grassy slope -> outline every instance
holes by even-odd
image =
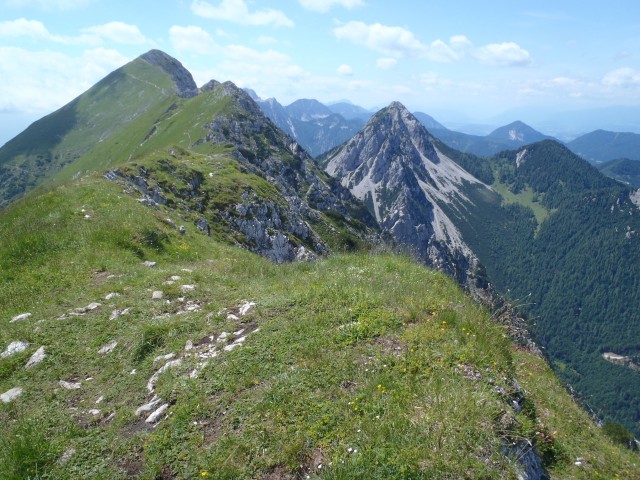
[[[0,164],[8,181],[0,183],[0,203],[43,183],[64,181],[83,171],[105,169],[112,165],[122,163],[136,150],[131,145],[137,145],[145,139],[151,125],[169,109],[173,102],[181,101],[174,95],[172,79],[159,68],[138,59],[113,72],[69,104],[35,123],[0,149]]]
[[[28,351],[0,360],[0,393],[19,385],[26,391],[14,404],[0,404],[0,478],[131,478],[192,478],[205,475],[209,478],[283,478],[308,475],[328,478],[516,478],[501,450],[503,436],[536,438],[536,431],[555,436],[555,443],[539,445],[551,454],[551,473],[556,478],[637,477],[637,455],[612,446],[565,393],[542,360],[516,350],[486,312],[470,302],[450,280],[402,258],[387,256],[336,256],[324,261],[276,266],[243,250],[223,245],[195,232],[181,237],[162,215],[137,203],[103,178],[90,176],[40,196],[17,202],[0,216],[0,351],[16,339],[30,342]],[[171,351],[182,357],[184,364],[160,377],[156,392],[171,405],[168,416],[151,429],[133,412],[151,398],[144,387],[154,370],[153,358]],[[207,344],[209,336],[244,328],[252,332],[240,349],[220,353],[195,379],[188,376],[199,361],[184,354],[186,341]],[[513,393],[513,378],[524,387],[529,402],[521,414],[515,415],[499,388]],[[228,320],[222,309],[238,306],[244,299],[256,302],[255,310],[239,320]],[[97,300],[103,306],[84,316],[59,319],[60,315]],[[27,371],[22,366],[41,344],[48,354],[44,362]],[[82,389],[70,391],[60,388],[58,380],[81,381]],[[109,321],[112,309],[131,307],[131,314]],[[28,320],[8,324],[11,317],[29,310],[34,315]],[[119,342],[111,354],[98,354],[98,350],[113,339]],[[200,311],[178,314],[188,300],[200,306]],[[151,301],[151,290],[164,290],[163,301]],[[196,289],[181,294],[179,284],[196,284]],[[175,285],[163,285],[172,274],[183,277]],[[75,451],[65,464],[58,459],[72,447]],[[157,268],[144,267],[143,259],[158,261]],[[112,291],[121,296],[103,300]]]
[[[550,211],[543,206],[537,201],[534,201],[534,193],[530,186],[517,194],[512,193],[509,189],[507,185],[496,182],[491,186],[495,190],[502,196],[505,204],[517,203],[532,210],[539,226],[549,215]]]

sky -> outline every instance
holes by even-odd
[[[411,110],[429,113],[439,120],[480,121],[517,107],[545,108],[549,111],[614,106],[640,106],[640,3],[633,0],[583,1],[453,0],[141,0],[0,0],[0,145],[28,126],[31,122],[63,106],[112,71],[154,47],[178,59],[190,71],[199,86],[214,78],[253,89],[261,98],[275,97],[284,106],[299,98],[314,98],[326,103],[347,100],[370,109],[379,109],[397,99]]]

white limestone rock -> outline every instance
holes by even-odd
[[[10,323],[14,323],[19,321],[24,320],[32,316],[32,314],[30,313],[24,313],[13,317],[10,321]]]
[[[59,380],[59,385],[63,388],[67,390],[76,390],[81,388],[81,383],[79,382],[68,382],[63,380]]]
[[[150,424],[155,423],[159,420],[166,410],[168,409],[169,405],[168,403],[165,403],[157,409],[150,415],[148,417],[145,421],[145,422]]]
[[[147,384],[147,388],[149,392],[153,392],[160,375],[166,371],[177,366],[181,365],[182,361],[181,359],[177,359],[168,362],[164,365],[157,371],[151,376]]]
[[[14,341],[9,344],[4,352],[0,353],[0,358],[6,358],[15,354],[25,351],[29,344],[27,342],[19,341]]]
[[[164,361],[169,360],[175,357],[177,355],[173,352],[165,355],[163,355],[158,356],[153,360],[153,364],[154,366],[158,363]]]
[[[40,346],[36,351],[30,358],[26,364],[24,367],[28,369],[40,363],[45,359],[46,355],[45,350],[45,346]]]
[[[161,399],[156,395],[155,394],[151,401],[141,406],[136,409],[135,414],[136,416],[140,416],[143,413],[149,412],[157,406],[161,401]]]
[[[11,402],[18,398],[23,392],[23,389],[20,387],[15,387],[0,395],[0,400],[2,400],[2,402],[6,404]]]
[[[113,352],[113,351],[116,347],[118,345],[118,341],[117,340],[113,340],[108,343],[99,349],[98,352],[100,354],[105,354]]]

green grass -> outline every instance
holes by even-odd
[[[504,331],[449,279],[399,256],[359,254],[337,255],[321,261],[278,266],[238,248],[227,246],[193,231],[182,237],[166,220],[167,213],[143,207],[114,184],[95,175],[12,205],[0,216],[0,323],[0,351],[16,339],[31,343],[24,354],[0,360],[0,393],[19,385],[25,393],[11,405],[0,404],[1,478],[203,478],[284,478],[305,477],[336,479],[367,478],[516,478],[511,462],[501,453],[505,439],[535,438],[538,431],[555,437],[549,468],[555,478],[611,478],[636,474],[638,455],[613,445],[570,399],[542,360],[515,349]],[[155,391],[170,404],[169,416],[150,429],[133,411],[151,399],[145,385],[155,370],[154,357],[174,352],[184,363],[160,376]],[[184,346],[244,327],[250,333],[242,347],[218,355],[193,379],[188,375],[200,361],[184,354]],[[517,415],[509,404],[516,380],[524,387],[530,408]],[[239,306],[245,300],[257,302],[254,311],[238,320],[228,319],[223,309]],[[41,344],[48,354],[43,363],[27,371],[22,365]],[[73,309],[98,301],[103,306],[84,316],[67,316]],[[82,382],[82,389],[69,391],[60,388],[59,380]],[[27,310],[33,314],[27,321],[8,323],[10,318]],[[112,353],[101,354],[97,351],[112,340],[119,341]],[[130,308],[129,314],[110,321],[111,310]],[[188,301],[199,304],[199,311],[178,313]],[[151,300],[152,290],[163,290],[164,300]],[[180,292],[180,284],[195,284],[195,291]],[[183,277],[174,285],[163,284],[174,274]],[[143,265],[143,259],[159,262],[153,269]],[[585,458],[588,466],[575,466],[576,457]],[[60,457],[72,448],[74,453],[62,464]],[[105,294],[114,292],[121,295],[106,301]],[[88,411],[100,408],[97,418]]]
[[[549,215],[551,212],[543,206],[542,206],[540,202],[534,200],[535,195],[532,189],[528,186],[516,195],[509,190],[507,185],[496,182],[491,187],[501,195],[505,204],[511,204],[516,203],[531,209],[533,212],[539,227]]]

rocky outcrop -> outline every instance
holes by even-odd
[[[342,227],[348,229],[353,236],[362,238],[370,232],[355,229],[349,225],[350,220],[375,230],[376,222],[343,186],[326,175],[300,145],[279,129],[265,116],[252,98],[232,83],[211,81],[202,88],[200,94],[209,96],[208,101],[225,103],[225,107],[204,125],[205,134],[203,138],[192,138],[193,146],[202,148],[205,143],[234,148],[223,155],[232,157],[239,176],[250,175],[260,177],[276,188],[277,192],[255,191],[260,189],[246,188],[225,198],[226,204],[215,199],[215,195],[205,183],[216,175],[212,172],[206,178],[199,169],[187,167],[190,153],[177,148],[167,149],[167,158],[145,166],[117,169],[107,172],[103,177],[121,184],[143,204],[155,208],[166,206],[192,221],[196,228],[210,236],[212,228],[224,227],[232,232],[234,242],[278,262],[292,261],[298,258],[307,259],[330,252],[330,247],[314,229],[316,225],[324,225],[323,229],[330,231],[333,227],[322,212],[330,212],[333,218],[337,212],[344,221]]]

